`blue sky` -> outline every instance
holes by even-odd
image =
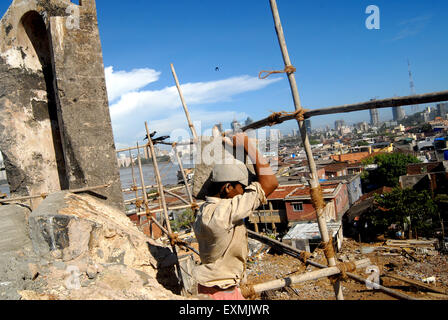
[[[187,128],[185,119],[170,70],[170,62],[174,64],[194,120],[201,120],[203,130],[221,121],[227,129],[234,117],[242,122],[248,115],[255,120],[266,117],[271,111],[294,110],[287,77],[283,75],[276,75],[261,81],[257,77],[261,70],[283,70],[283,62],[276,36],[268,0],[229,0],[225,1],[167,0],[97,0],[98,16],[115,138],[118,146],[134,144],[144,131],[144,121],[148,121],[152,129],[167,133],[178,128]],[[278,5],[292,62],[297,69],[296,75],[303,106],[311,109],[365,101],[375,97],[384,98],[410,94],[407,59],[410,59],[417,93],[446,90],[448,82],[448,2],[444,0],[430,1],[417,0],[399,1],[368,0],[322,1],[277,0]],[[333,126],[335,120],[343,118],[348,124],[370,119],[367,111],[312,118],[313,127]],[[381,30],[369,30],[365,27],[366,7],[373,4],[380,8]],[[278,127],[286,133],[298,126],[293,121]],[[391,110],[380,110],[380,120],[389,120],[392,115]],[[1,1],[0,11],[5,12],[10,1]]]

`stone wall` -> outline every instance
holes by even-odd
[[[94,0],[83,0],[78,7],[68,0],[15,0],[0,21],[0,78],[2,82],[0,89],[0,148],[4,156],[4,160],[12,196],[26,195],[95,186],[110,183],[111,187],[105,190],[94,191],[114,206],[124,208],[108,104],[103,61]],[[33,202],[34,209],[40,203],[40,199]]]

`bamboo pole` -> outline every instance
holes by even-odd
[[[127,152],[127,151],[131,151],[139,149],[144,149],[147,147],[145,146],[135,146],[133,147],[125,148],[117,150],[116,149],[116,153]],[[194,141],[190,141],[186,142],[177,142],[177,145],[193,145],[194,143]],[[159,144],[171,146],[172,144],[173,143],[165,142],[157,142],[157,144]]]
[[[186,209],[191,208],[191,204],[187,204],[189,205],[184,205],[178,206],[168,207],[168,210],[171,211]],[[152,213],[156,213],[163,212],[163,209],[159,209],[155,210],[151,210]],[[130,210],[126,212],[128,213],[126,214],[133,214],[138,213],[134,210]],[[201,201],[196,204],[199,206],[200,206],[206,202],[203,201]],[[143,215],[145,213],[140,213],[140,215]]]
[[[156,182],[158,186],[159,193],[162,204],[163,212],[168,232],[172,233],[171,227],[169,219],[164,190],[156,157],[154,146],[151,139],[149,138],[148,141],[147,147],[152,157],[152,160],[156,178]],[[150,132],[148,127],[147,122],[145,122],[145,126],[148,136],[149,137],[150,137]]]
[[[167,190],[171,192],[182,189],[185,187],[183,186],[178,186],[180,187],[175,187],[168,189],[164,190],[166,191]],[[127,204],[134,202],[137,200],[140,200],[137,198],[133,199],[130,199],[125,201],[124,203]],[[147,193],[147,195],[148,197],[155,196],[159,194],[158,192],[154,192],[152,193]],[[158,186],[146,186],[146,189],[151,188],[155,188]],[[132,189],[124,189],[123,192],[127,192],[132,191]],[[140,190],[143,188],[139,187],[138,190]]]
[[[264,283],[253,285],[253,292],[257,294],[266,291],[272,290],[276,290],[295,284],[302,283],[308,281],[317,280],[321,278],[335,276],[333,275],[341,274],[341,270],[336,266],[334,267],[330,267],[290,277],[282,279],[275,280]],[[364,260],[355,261],[354,263],[357,269],[366,267],[371,264],[370,259],[362,259]]]
[[[45,198],[52,194],[57,193],[55,192],[51,193],[44,193],[40,195],[36,195],[13,198],[5,199],[0,200],[0,203],[18,202],[28,200],[39,198]],[[77,189],[63,190],[57,192],[66,191],[72,193],[80,193],[88,191],[93,191],[101,189],[109,188],[111,184],[103,184],[105,185],[101,185],[92,187],[86,187]]]
[[[346,113],[365,110],[387,108],[403,106],[416,105],[426,103],[448,101],[448,91],[442,91],[440,92],[435,92],[423,94],[400,97],[396,97],[357,103],[331,107],[311,110],[305,110],[304,115],[305,120],[314,116],[325,115],[340,113]],[[272,120],[268,117],[267,117],[242,128],[242,131],[253,130],[268,126],[272,124]],[[276,118],[275,124],[279,124],[289,120],[293,120],[297,117],[292,113],[288,114],[280,115]]]
[[[176,87],[177,87],[182,104],[184,109],[188,124],[192,133],[194,141],[198,141],[198,138],[196,130],[191,120],[187,105],[186,104],[180,85],[175,69],[173,64],[171,64],[171,68],[174,79],[176,83]]]
[[[306,128],[303,121],[297,120],[301,133],[303,143],[308,160],[310,172],[311,172],[312,178],[310,182],[310,187],[317,190],[320,186],[317,170],[309,139]],[[272,14],[274,19],[277,36],[282,53],[285,67],[292,66],[287,47],[279,14],[277,4],[275,0],[270,0]],[[323,208],[315,208],[317,211],[317,219],[321,236],[323,242],[328,244],[330,241]],[[293,98],[296,111],[302,110],[300,97],[294,73],[287,73]],[[342,289],[340,282],[340,280],[334,284],[335,295],[338,300],[344,300]],[[327,256],[327,260],[330,267],[336,266],[336,261],[335,257]],[[324,200],[322,199],[313,199],[313,203],[318,203]],[[312,197],[316,195],[316,193],[312,193]],[[321,192],[319,196],[321,197]]]
[[[147,133],[148,137],[148,141],[147,148],[151,152],[152,160],[157,182],[164,215],[166,224],[166,228],[170,236],[172,233],[171,225],[169,219],[168,212],[163,185],[160,174],[159,170],[155,151],[154,146],[150,137],[150,133],[147,122],[145,122],[145,126]],[[183,293],[186,295],[185,287],[183,283],[183,280],[179,262],[178,259],[177,249],[175,245],[172,245],[173,252],[177,259],[176,265],[177,273],[177,277]]]
[[[138,152],[137,160],[138,162],[139,171],[141,183],[142,188],[145,185],[143,173],[141,161],[140,149],[139,148],[137,148]],[[146,190],[142,191],[144,203],[146,208],[148,208],[148,200],[146,192]],[[137,142],[137,147],[138,147],[138,143]]]
[[[187,200],[181,197],[181,196],[167,190],[164,190],[164,192],[178,199],[188,205],[189,204],[190,204]]]
[[[131,165],[133,185],[135,193],[136,200],[137,198],[138,200],[138,192],[136,180],[134,170],[134,165],[133,161],[132,154],[131,150],[129,150],[129,154],[131,161]],[[136,207],[138,213],[140,210],[140,208],[138,207]]]
[[[171,235],[168,232],[154,217],[151,217],[152,220],[162,231],[163,232],[170,238]],[[181,244],[184,246],[195,253],[195,254],[199,255],[199,252],[197,250],[185,243]]]

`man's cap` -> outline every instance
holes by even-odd
[[[249,186],[249,173],[247,168],[245,164],[238,160],[234,160],[232,164],[215,164],[212,174],[212,182],[238,182],[245,186]]]

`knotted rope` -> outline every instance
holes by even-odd
[[[191,205],[191,208],[194,212],[198,210],[199,209],[199,205],[195,202],[194,201]]]
[[[268,125],[271,126],[282,123],[285,121],[284,117],[290,116],[294,118],[299,121],[304,121],[305,119],[305,114],[307,110],[303,108],[299,110],[294,112],[285,112],[287,111],[273,112],[268,118]]]
[[[331,238],[330,239],[328,242],[322,242],[320,246],[320,247],[323,251],[327,260],[335,257],[333,242]]]
[[[346,262],[344,263],[338,263],[336,267],[340,270],[340,274],[328,277],[331,283],[334,284],[339,281],[345,280],[349,279],[347,273],[350,272],[356,271],[357,268],[355,263],[353,262]]]
[[[242,285],[241,287],[240,285],[240,290],[243,297],[249,300],[253,300],[256,296],[256,293],[253,286],[251,285]]]
[[[308,252],[304,251],[300,253],[300,260],[302,260],[304,264],[306,264],[308,260],[308,259],[312,257],[312,254]]]
[[[135,205],[137,208],[141,208],[143,204],[143,201],[141,200],[136,200]]]
[[[316,210],[324,209],[326,205],[323,197],[323,191],[321,186],[315,188],[311,188],[311,198],[313,205],[314,206]]]
[[[295,67],[291,65],[287,65],[284,70],[272,71],[265,71],[265,70],[260,72],[259,75],[259,79],[265,79],[271,75],[274,74],[286,73],[291,74],[296,72],[296,68]],[[263,72],[268,74],[262,77]]]

